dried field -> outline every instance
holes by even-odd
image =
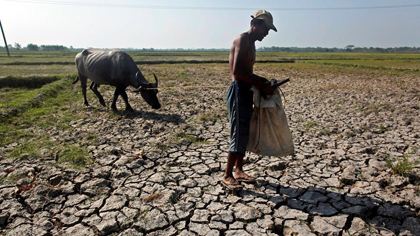
[[[131,52],[146,78],[151,79],[154,72],[159,78],[161,110],[152,110],[137,93],[127,92],[135,113],[113,112],[109,108],[114,88],[107,86],[99,87],[108,107],[102,107],[92,92],[88,91],[89,108],[84,107],[80,84],[71,84],[77,71],[72,64],[74,53],[24,53],[13,58],[0,57],[0,235],[267,235],[420,235],[420,148],[420,62],[418,55],[398,54],[309,54],[257,53],[257,60],[281,61],[288,59],[296,63],[256,63],[254,73],[269,78],[283,79],[290,76],[291,82],[283,86],[285,108],[295,145],[296,155],[281,158],[249,154],[244,168],[258,179],[258,184],[245,186],[238,196],[226,195],[219,183],[225,167],[229,130],[225,101],[226,88],[230,83],[226,52],[157,52],[151,53]],[[220,86],[220,88],[182,88],[186,86]],[[167,61],[159,64],[144,63],[140,61]],[[122,111],[125,107],[121,99],[116,106]]]

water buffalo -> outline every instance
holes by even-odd
[[[77,82],[80,79],[82,87],[82,91],[84,98],[84,105],[89,106],[86,96],[86,92],[87,78],[91,78],[92,82],[90,88],[96,95],[103,106],[106,106],[103,98],[97,89],[99,85],[110,85],[116,87],[111,107],[115,111],[117,110],[116,103],[118,96],[121,95],[126,105],[126,111],[134,112],[128,101],[127,95],[125,91],[126,87],[131,86],[136,88],[135,92],[139,92],[145,101],[154,109],[159,109],[161,106],[156,95],[157,95],[158,79],[154,73],[155,83],[149,83],[145,78],[131,57],[126,52],[111,50],[98,50],[86,49],[76,55],[75,61],[78,72],[78,77],[74,80],[73,84]]]

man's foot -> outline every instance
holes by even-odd
[[[248,175],[242,171],[240,172],[235,172],[235,179],[240,182],[249,183],[254,183],[256,182],[255,178],[252,177]]]
[[[223,177],[222,181],[221,182],[222,185],[231,190],[235,190],[242,189],[243,186],[236,180],[234,178],[230,177]]]

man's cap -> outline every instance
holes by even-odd
[[[269,12],[265,10],[257,10],[251,17],[255,19],[260,19],[264,21],[264,22],[267,26],[268,27],[276,32],[277,32],[277,30],[273,23],[273,18],[270,12]]]

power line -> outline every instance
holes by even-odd
[[[172,10],[209,10],[213,11],[228,10],[230,11],[235,10],[241,10],[252,11],[258,8],[249,8],[227,7],[201,7],[179,6],[161,6],[153,5],[113,4],[85,2],[58,1],[50,0],[4,0],[7,1],[17,2],[34,3],[42,4],[63,5],[81,6],[96,7],[124,8],[134,8],[149,9]],[[354,7],[347,7],[315,8],[267,8],[271,11],[314,11],[337,10],[358,10],[381,9],[403,8],[414,7],[420,7],[420,4],[413,4],[409,5],[402,5],[380,6]]]

